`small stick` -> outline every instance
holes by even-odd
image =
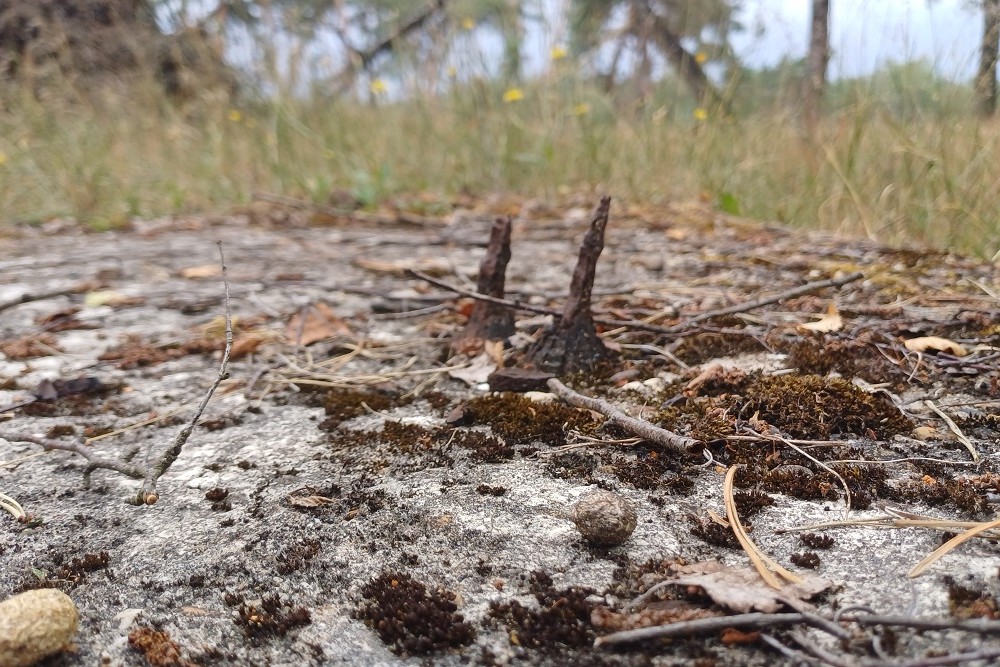
[[[86,285],[76,285],[78,286],[36,293],[27,293],[15,298],[4,302],[0,302],[0,312],[19,305],[29,302],[80,293],[86,289]]]
[[[229,377],[227,369],[233,341],[229,280],[223,252],[222,241],[217,241],[218,246],[225,292],[225,348],[217,377],[203,399],[191,421],[178,433],[171,447],[166,450],[157,464],[148,468],[141,490],[136,499],[137,503],[153,504],[159,499],[155,489],[157,480],[166,472],[178,456],[219,385]]]
[[[38,445],[47,450],[56,450],[72,452],[81,456],[88,461],[91,467],[109,469],[134,479],[142,479],[146,473],[140,468],[123,461],[103,457],[89,449],[81,442],[67,442],[26,434],[11,432],[0,432],[0,438],[12,442],[26,442]]]
[[[959,620],[925,619],[893,615],[865,614],[854,615],[848,614],[833,618],[810,614],[796,613],[783,613],[769,614],[756,612],[735,615],[705,618],[621,631],[598,637],[594,642],[595,647],[616,645],[648,640],[711,633],[729,628],[756,629],[805,623],[826,631],[830,631],[829,623],[842,622],[852,622],[862,626],[887,626],[904,627],[917,630],[961,631],[987,635],[1000,634],[1000,622],[983,619]]]
[[[681,455],[693,453],[704,447],[704,443],[695,439],[680,435],[665,429],[658,427],[647,421],[631,417],[606,401],[579,394],[555,378],[547,380],[547,387],[560,398],[573,406],[595,411],[605,416],[608,420],[645,439],[664,446]]]

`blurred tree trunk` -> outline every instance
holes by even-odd
[[[725,101],[721,93],[707,76],[695,57],[684,48],[681,36],[673,30],[665,19],[643,2],[641,5],[652,22],[651,37],[667,60],[688,86],[699,103],[716,111],[728,112]]]
[[[984,17],[979,69],[975,84],[975,91],[980,115],[986,117],[993,116],[996,111],[998,91],[997,78],[997,62],[1000,51],[1000,0],[983,0],[982,4]]]
[[[803,117],[806,130],[811,135],[815,134],[821,114],[821,108],[826,82],[826,72],[830,56],[829,43],[829,18],[830,0],[812,0],[812,13],[810,33],[810,43],[807,64],[807,77],[804,83],[803,96]]]

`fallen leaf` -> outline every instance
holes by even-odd
[[[726,567],[715,561],[707,561],[677,568],[682,572],[691,573],[668,581],[671,585],[700,587],[715,603],[739,613],[748,613],[754,610],[772,614],[787,606],[795,609],[812,608],[805,601],[833,587],[833,582],[815,575],[801,574],[802,582],[782,586],[780,590],[776,590],[765,583],[756,570],[751,567]]]
[[[334,503],[333,499],[328,497],[319,495],[301,496],[290,496],[287,499],[288,504],[293,507],[308,508],[314,508],[328,505]]]
[[[220,276],[222,272],[221,266],[217,264],[208,264],[185,268],[180,271],[180,276],[187,279],[195,279],[210,278]]]
[[[935,351],[946,352],[958,357],[966,356],[968,352],[963,346],[948,339],[935,336],[927,336],[904,340],[904,345],[908,350],[916,352]]]
[[[289,341],[305,346],[309,345],[315,342],[340,335],[351,335],[352,331],[348,325],[334,313],[332,309],[324,303],[320,302],[311,305],[299,312],[290,319],[286,327],[286,336]]]
[[[465,382],[471,386],[486,383],[491,374],[497,369],[497,365],[489,353],[483,352],[472,360],[470,365],[466,367],[449,370],[448,375],[453,378]]]
[[[838,312],[835,304],[830,303],[825,314],[821,319],[811,322],[800,324],[799,328],[805,330],[823,333],[836,331],[843,328],[843,321]]]

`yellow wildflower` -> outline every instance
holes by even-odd
[[[694,60],[700,65],[705,63],[708,59],[708,55],[702,51],[698,51],[695,55]]]
[[[461,25],[464,30],[469,31],[473,30],[476,26],[476,22],[472,17],[466,17],[462,19]]]
[[[566,58],[568,54],[567,50],[562,46],[554,46],[550,51],[550,59],[553,61],[557,61]]]
[[[572,108],[572,114],[576,116],[580,116],[587,115],[590,111],[590,107],[588,103],[579,103]]]
[[[372,93],[378,95],[386,93],[387,88],[386,83],[381,79],[377,78],[372,80],[370,84],[370,89]]]
[[[699,107],[694,110],[693,115],[696,121],[706,121],[708,118],[708,113],[703,107]]]
[[[6,163],[8,159],[6,154],[4,152],[0,151],[0,166],[2,166]]]
[[[447,70],[447,76],[450,78],[455,78],[457,75],[457,68],[454,66],[450,66]]]
[[[242,115],[240,111],[235,109],[230,109],[228,113],[228,119],[232,122],[237,123],[242,120]]]
[[[509,103],[519,101],[524,98],[524,92],[519,88],[515,87],[509,89],[505,91],[502,98],[504,102]]]

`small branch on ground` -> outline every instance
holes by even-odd
[[[591,309],[592,292],[598,260],[603,250],[605,230],[608,222],[611,198],[605,195],[601,200],[590,223],[590,227],[581,244],[578,261],[571,280],[569,293],[562,313],[553,326],[544,333],[528,352],[528,358],[539,369],[556,373],[573,372],[592,369],[594,364],[614,358],[615,354],[606,347],[597,333]]]
[[[511,256],[510,244],[512,221],[509,216],[505,218],[497,218],[491,228],[489,241],[485,255],[480,265],[477,286],[477,292],[499,298],[503,298],[505,289],[505,271]],[[479,339],[498,340],[505,339],[514,334],[515,330],[513,313],[508,306],[477,299],[466,326],[455,340]]]
[[[573,390],[555,378],[547,380],[547,387],[560,398],[573,406],[595,411],[605,416],[610,421],[624,428],[635,435],[664,446],[681,455],[696,453],[704,448],[704,443],[695,439],[680,435],[656,426],[649,422],[629,416],[605,400],[585,396]]]
[[[230,290],[227,271],[221,242],[218,242],[225,292],[225,330],[226,342],[218,375],[203,399],[191,421],[178,433],[172,444],[162,455],[156,464],[143,467],[134,465],[123,459],[113,459],[102,456],[93,451],[82,442],[66,442],[23,433],[0,431],[0,439],[12,442],[26,442],[38,445],[48,450],[67,451],[79,455],[88,462],[87,473],[94,469],[109,469],[130,478],[143,480],[142,489],[134,499],[134,504],[153,504],[159,499],[156,490],[156,482],[169,468],[178,457],[209,402],[222,381],[228,378],[228,364],[233,344],[232,320],[230,302]]]
[[[594,323],[612,327],[620,327],[636,330],[675,336],[683,334],[694,328],[700,323],[718,317],[746,312],[764,306],[831,287],[839,287],[862,278],[864,274],[857,272],[840,278],[815,281],[766,297],[702,313],[670,327],[649,324],[641,321],[609,319],[597,317],[593,318]],[[456,286],[413,269],[407,271],[412,276],[428,283],[466,297],[507,306],[523,311],[558,316],[562,313],[558,309],[534,305],[515,300],[501,299]]]
[[[80,293],[92,288],[92,286],[84,284],[66,288],[62,288],[46,292],[32,293],[27,293],[15,298],[0,303],[0,312],[25,303],[57,297]]]
[[[233,338],[229,282],[221,240],[218,244],[225,292],[225,347],[217,377],[203,399],[191,421],[178,433],[171,447],[165,451],[156,465],[148,468],[141,490],[136,500],[146,504],[154,504],[158,498],[155,488],[158,480],[169,468],[179,455],[204,411],[221,382],[228,378],[228,364],[233,344]]]

